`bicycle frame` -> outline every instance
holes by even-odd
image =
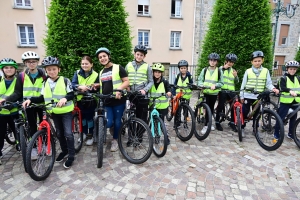
[[[232,109],[232,105],[234,109],[234,121],[236,125],[237,123],[237,121],[236,108],[240,108],[240,114],[241,124],[244,125],[244,118],[242,109],[242,105],[239,101],[238,95],[237,94],[234,98],[235,102],[233,101],[231,105],[230,110],[228,110],[228,112]]]
[[[159,97],[153,98],[153,108],[149,110],[153,110],[150,112],[150,116],[151,130],[152,136],[155,137],[154,132],[154,122],[153,117],[155,116],[159,117],[159,113],[156,108],[156,104],[157,98],[160,98]],[[161,130],[159,127],[159,136],[161,136]],[[160,125],[159,123],[158,125]]]
[[[82,118],[81,111],[77,105],[77,101],[75,104],[74,111],[73,109],[72,114],[74,114],[78,113],[79,125],[79,130],[81,134],[83,130],[82,129]],[[74,122],[72,119],[72,131],[74,131]]]
[[[184,95],[183,90],[184,89],[180,88],[180,92],[177,94],[176,95],[173,99],[170,100],[172,107],[172,115],[175,115],[180,103],[183,101],[185,101],[185,99],[181,97],[185,96]]]

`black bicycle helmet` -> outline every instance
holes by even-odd
[[[134,49],[134,52],[141,52],[145,54],[146,56],[147,52],[147,48],[145,46],[141,45],[136,45]]]
[[[105,52],[109,57],[111,54],[111,52],[109,51],[110,50],[105,47],[100,47],[96,52],[96,56],[98,59],[98,55],[102,52]]]
[[[45,57],[42,62],[43,63],[41,63],[43,67],[52,66],[56,66],[60,67],[60,62],[58,58],[53,56],[47,56],[49,57]]]
[[[285,66],[286,66],[286,68],[292,67],[297,68],[299,68],[299,62],[295,61],[291,61],[287,62]]]
[[[235,63],[237,60],[238,59],[236,55],[231,53],[229,54],[227,54],[225,58],[227,62],[228,61]]]
[[[179,68],[183,66],[188,67],[188,62],[185,60],[180,60],[178,63],[178,68]]]
[[[261,51],[254,51],[251,56],[252,61],[254,58],[260,57],[264,58],[264,53]]]
[[[208,59],[211,60],[215,60],[219,61],[220,59],[220,58],[219,54],[218,54],[214,52],[214,53],[209,54]]]
[[[2,58],[4,59],[0,60],[0,69],[1,69],[6,66],[12,66],[16,69],[18,69],[18,65],[17,65],[16,61],[10,58]]]

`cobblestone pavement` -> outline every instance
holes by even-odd
[[[265,151],[258,145],[253,135],[249,132],[243,142],[239,142],[237,134],[229,130],[223,122],[224,132],[213,131],[205,141],[199,141],[194,137],[186,142],[180,141],[176,136],[170,123],[167,127],[172,138],[166,155],[162,158],[158,158],[153,154],[146,163],[139,165],[133,165],[126,161],[119,152],[110,153],[110,135],[106,149],[103,168],[99,169],[96,166],[96,145],[90,147],[84,146],[77,156],[71,169],[65,170],[61,163],[56,163],[52,172],[46,181],[39,182],[33,181],[24,171],[21,155],[16,151],[14,147],[6,144],[4,150],[4,156],[0,170],[0,199],[102,199],[264,199],[300,199],[300,156],[298,147],[290,140],[285,138],[283,145],[276,151],[270,152]]]

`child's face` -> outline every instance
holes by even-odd
[[[25,64],[29,69],[33,70],[37,68],[38,62],[39,61],[32,59],[27,60],[25,62]]]
[[[155,70],[153,73],[153,76],[158,79],[159,78],[162,76],[162,72],[160,71]]]
[[[290,75],[295,75],[296,71],[297,73],[297,68],[295,67],[289,67],[287,70]]]
[[[146,56],[144,53],[138,51],[134,53],[134,57],[137,62],[139,62],[143,61]]]
[[[209,61],[209,65],[212,67],[216,67],[218,62],[217,60],[211,59]]]
[[[51,78],[56,78],[57,77],[59,72],[60,72],[60,68],[58,66],[52,65],[54,66],[47,66],[46,69],[47,75]]]
[[[227,68],[229,68],[233,66],[234,64],[234,62],[228,61],[227,60],[224,66]]]
[[[105,65],[109,63],[109,58],[108,54],[104,53],[106,52],[101,52],[100,54],[99,52],[98,58],[101,65]]]
[[[85,59],[81,61],[81,66],[84,71],[89,72],[93,66],[94,65],[87,60]]]
[[[3,71],[5,75],[9,77],[14,75],[16,73],[16,69],[12,66],[6,66],[2,68]]]
[[[256,68],[259,68],[262,64],[264,60],[262,57],[258,57],[256,58],[255,58],[251,61],[252,65]]]
[[[180,70],[181,74],[186,74],[187,72],[187,67],[186,66],[182,66],[181,68],[180,66]]]

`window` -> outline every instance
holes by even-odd
[[[181,18],[182,16],[181,12],[181,8],[182,0],[172,0],[171,11],[171,16],[173,17],[177,17]]]
[[[278,42],[278,46],[286,46],[288,45],[288,41],[289,31],[290,25],[288,24],[281,24],[280,29],[279,39]]]
[[[282,37],[282,40],[281,45],[287,45],[287,37]]]
[[[170,43],[170,48],[180,48],[180,42],[181,32],[177,32],[173,31],[171,32]]]
[[[31,0],[15,0],[15,6],[20,7],[31,7]]]
[[[149,35],[150,31],[144,30],[139,30],[138,33],[138,44],[141,44],[145,46],[145,47],[149,47]]]
[[[35,42],[33,26],[31,25],[18,25],[19,39],[20,45],[23,46],[35,46]]]
[[[138,0],[138,15],[149,15],[149,0]]]

